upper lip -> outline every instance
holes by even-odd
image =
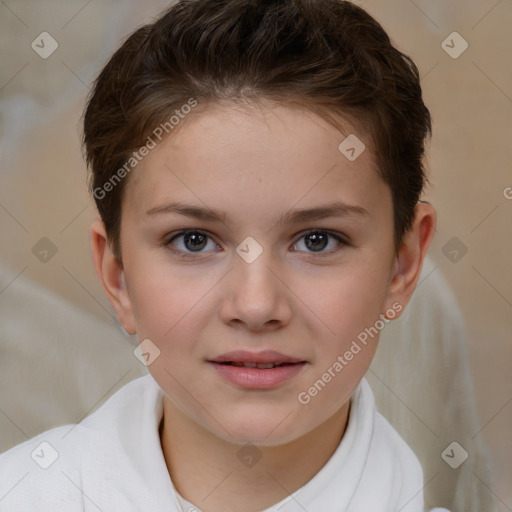
[[[220,363],[225,363],[229,362],[234,363],[271,363],[280,364],[287,363],[291,364],[295,363],[306,362],[303,360],[298,358],[290,357],[276,351],[270,350],[266,350],[258,352],[254,352],[242,350],[237,350],[235,351],[227,352],[213,359],[210,359],[209,362]]]

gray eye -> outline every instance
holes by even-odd
[[[210,249],[214,250],[217,246],[213,240],[206,234],[195,230],[180,232],[170,239],[167,245],[173,245],[178,250],[185,253],[190,253],[207,252],[203,251],[210,241],[211,246]]]
[[[331,249],[336,249],[336,247],[343,243],[342,239],[330,233],[322,231],[312,231],[302,236],[300,240],[295,245],[296,250],[304,250],[307,252],[329,252],[329,250],[323,250],[328,247]],[[305,249],[296,247],[302,243]],[[334,240],[334,242],[330,242],[330,240]]]

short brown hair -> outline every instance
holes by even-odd
[[[371,134],[380,176],[390,187],[393,201],[395,249],[399,248],[414,219],[414,210],[426,181],[423,165],[424,141],[431,133],[431,115],[423,102],[418,69],[412,60],[393,46],[381,25],[361,8],[348,1],[336,0],[183,0],[173,5],[154,22],[136,30],[115,53],[96,79],[84,113],[83,145],[87,163],[92,172],[89,184],[115,255],[121,262],[120,237],[122,191],[127,179],[112,181],[112,177],[144,142],[152,131],[192,98],[199,102],[270,100],[281,102],[298,102],[334,124],[332,115],[340,115]],[[109,194],[96,194],[110,181]]]

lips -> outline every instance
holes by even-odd
[[[241,351],[229,352],[207,361],[220,377],[239,388],[257,390],[274,388],[290,380],[302,371],[307,362],[301,359],[287,356],[278,352],[268,350],[259,352]]]
[[[278,352],[269,350],[258,352],[254,352],[238,350],[223,354],[209,361],[210,362],[222,364],[230,364],[234,366],[251,368],[270,369],[279,366],[301,363],[306,362],[298,358],[290,357]]]

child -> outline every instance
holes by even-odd
[[[380,25],[359,7],[341,0],[185,0],[173,6],[154,23],[136,30],[113,56],[96,81],[84,115],[84,148],[92,172],[91,187],[101,218],[91,226],[94,263],[104,289],[125,331],[138,334],[138,355],[150,374],[127,384],[82,423],[54,428],[4,453],[0,459],[0,511],[183,511],[222,512],[291,511],[410,512],[423,511],[423,477],[419,461],[387,421],[375,411],[373,396],[364,376],[376,350],[379,330],[402,313],[416,285],[435,227],[436,211],[420,199],[425,179],[422,163],[425,138],[430,134],[430,115],[422,100],[417,67],[393,46]]]

